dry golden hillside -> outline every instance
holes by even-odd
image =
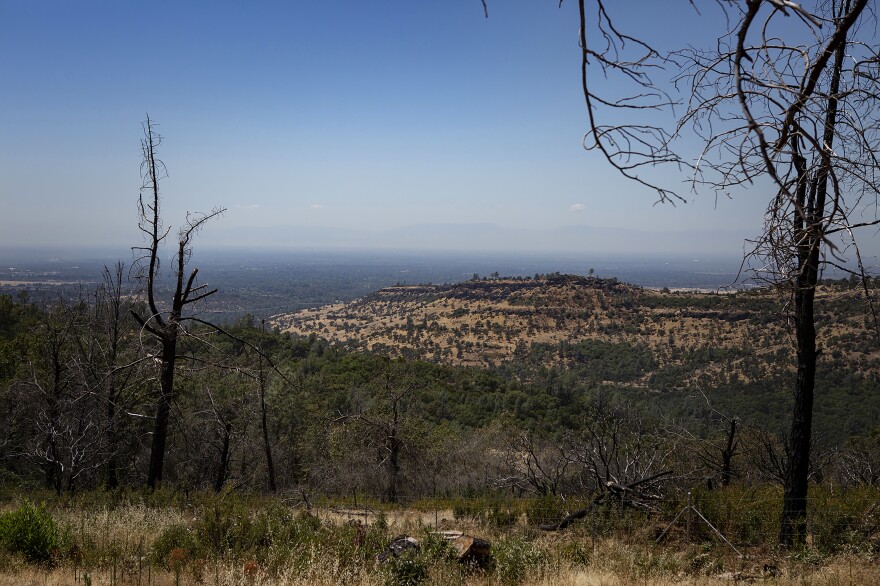
[[[703,360],[701,367],[688,373],[690,378],[709,377],[712,381],[735,372],[738,377],[765,377],[774,364],[789,364],[793,345],[788,337],[783,299],[771,291],[720,293],[654,291],[610,280],[553,274],[545,278],[475,280],[452,285],[393,286],[351,303],[334,305],[274,317],[271,322],[280,329],[300,335],[315,335],[362,349],[425,358],[457,365],[493,366],[525,356],[533,346],[559,346],[561,351],[548,353],[546,361],[557,364],[576,359],[563,349],[588,339],[648,349],[655,362],[655,370],[680,364],[697,354],[723,353],[725,361]],[[818,297],[820,343],[837,358],[864,367],[878,358],[872,331],[866,327],[866,308],[862,290],[836,286],[823,288]]]

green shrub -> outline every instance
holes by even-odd
[[[579,540],[575,540],[561,543],[558,548],[558,554],[560,558],[575,566],[581,566],[585,567],[589,565],[592,553],[588,545],[586,545]]]
[[[507,527],[516,524],[519,515],[517,511],[508,509],[502,506],[494,505],[488,509],[486,516],[486,522],[490,525],[496,527]]]
[[[566,504],[562,498],[556,496],[548,495],[531,500],[527,505],[526,514],[529,525],[535,525],[555,523],[563,519],[567,515]]]
[[[414,552],[407,552],[398,557],[392,557],[388,559],[383,568],[385,575],[385,582],[386,586],[415,586],[425,581],[428,577],[428,567],[423,557]]]
[[[481,516],[482,510],[482,502],[477,499],[469,498],[456,499],[452,507],[454,520],[461,520],[470,519],[477,520],[482,520]]]
[[[0,547],[9,552],[23,554],[29,562],[45,562],[50,560],[54,552],[61,546],[61,533],[56,522],[43,506],[35,506],[26,500],[21,506],[10,512],[0,515]]]
[[[504,584],[517,584],[525,579],[529,572],[537,570],[543,565],[546,555],[532,544],[521,539],[513,539],[498,543],[493,549],[493,557],[495,565],[495,573],[500,582]]]
[[[269,536],[266,530],[271,518],[265,515],[252,516],[250,507],[235,498],[225,501],[219,501],[212,505],[205,507],[201,518],[196,525],[196,533],[200,542],[211,552],[218,555],[232,554],[239,555],[252,552],[259,547],[268,545]],[[279,520],[276,516],[275,521]]]
[[[771,542],[776,539],[779,529],[779,505],[782,496],[775,487],[747,488],[733,485],[719,490],[693,490],[691,504],[726,538],[735,543],[754,545]],[[718,536],[694,515],[691,515],[691,537],[695,540],[716,541]],[[673,504],[679,511],[686,506],[687,501],[683,499]],[[678,520],[684,528],[684,516]],[[668,514],[674,514],[674,509],[668,509]]]
[[[813,537],[813,546],[825,554],[871,552],[876,545],[870,537],[876,533],[877,519],[877,491],[869,488],[853,489],[837,494],[832,490],[821,487],[811,488],[811,499],[808,511],[808,529]]]
[[[174,550],[185,550],[190,556],[195,552],[197,545],[196,539],[192,532],[184,525],[180,524],[173,524],[165,528],[154,541],[152,549],[152,559],[155,564],[160,565],[167,568],[171,568],[171,555]]]
[[[420,552],[421,557],[431,562],[440,562],[453,561],[457,559],[456,552],[449,541],[442,536],[426,528],[420,542],[421,551]]]
[[[453,515],[456,520],[469,519],[488,525],[496,527],[503,527],[514,525],[519,517],[519,510],[515,507],[511,507],[505,501],[498,499],[458,499],[453,506]]]

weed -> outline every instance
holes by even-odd
[[[386,586],[415,586],[425,581],[428,576],[428,566],[423,557],[415,552],[408,551],[398,557],[390,557],[382,568],[385,575],[385,582]]]
[[[46,511],[44,506],[36,506],[26,500],[21,506],[10,512],[0,515],[0,547],[10,552],[22,554],[30,562],[48,562],[58,550],[61,544],[61,534],[58,525],[51,515]]]
[[[499,543],[493,548],[494,568],[497,578],[504,584],[519,584],[530,571],[540,568],[545,560],[545,554],[533,544],[521,539],[510,539]]]
[[[154,563],[171,569],[174,561],[180,561],[181,552],[186,552],[191,553],[196,551],[197,545],[195,537],[192,533],[185,525],[177,524],[173,524],[165,528],[159,535],[154,542],[152,550],[152,558]],[[172,559],[176,553],[176,558]]]
[[[533,500],[529,502],[526,508],[526,517],[530,525],[538,525],[558,522],[567,514],[566,503],[560,497],[548,495]]]

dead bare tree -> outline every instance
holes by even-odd
[[[659,483],[660,479],[667,479],[673,473],[668,468],[670,457],[675,452],[676,443],[646,425],[643,419],[605,401],[597,399],[586,411],[582,425],[582,429],[571,450],[580,468],[581,485],[593,494],[601,494],[609,491],[630,499],[635,506],[647,506],[662,494]],[[634,493],[626,494],[626,488],[634,485],[642,487],[641,497]],[[646,479],[653,478],[649,483]]]
[[[568,437],[568,450],[573,460],[572,467],[576,468],[581,485],[593,498],[586,508],[573,512],[557,523],[540,525],[543,530],[559,530],[586,516],[593,506],[614,501],[622,506],[647,511],[656,511],[656,505],[664,497],[666,484],[675,479],[674,471],[668,467],[677,446],[675,439],[648,427],[642,418],[627,412],[624,408],[612,405],[600,398],[587,408],[579,434]]]
[[[691,189],[728,197],[739,189],[764,189],[770,192],[763,234],[753,241],[749,257],[754,276],[780,288],[789,299],[797,353],[791,425],[788,435],[780,543],[787,545],[804,542],[812,421],[817,362],[815,291],[823,268],[830,266],[865,277],[865,270],[856,241],[856,230],[877,225],[877,197],[880,192],[880,68],[880,51],[872,23],[876,17],[869,0],[818,0],[810,7],[788,0],[719,0],[690,4],[692,8],[719,9],[708,23],[722,26],[713,49],[690,47],[659,50],[649,40],[629,35],[617,17],[613,20],[604,0],[578,0],[580,26],[581,78],[589,128],[583,144],[600,153],[621,174],[654,191],[660,201],[673,203],[684,198],[651,177],[652,169],[665,165],[689,171]],[[596,19],[587,18],[587,7],[595,9]],[[692,144],[699,144],[697,151],[687,154]],[[677,8],[669,7],[673,19]]]
[[[373,380],[356,391],[355,404],[351,412],[342,414],[333,423],[355,426],[354,433],[363,437],[369,448],[378,452],[378,467],[381,471],[383,480],[382,497],[383,502],[396,503],[400,499],[401,464],[405,451],[409,445],[407,430],[409,401],[416,389],[415,383],[409,375],[407,363],[389,360]]]
[[[214,398],[214,394],[209,387],[206,391],[210,403],[213,425],[216,430],[216,438],[212,443],[217,444],[218,460],[214,484],[214,491],[220,493],[229,477],[230,471],[230,464],[235,446],[233,446],[233,440],[236,435],[244,435],[246,430],[238,430],[239,417],[246,410],[240,401],[233,401],[231,405],[224,405]]]
[[[99,418],[99,426],[103,437],[97,447],[101,453],[101,463],[105,469],[104,482],[108,489],[116,488],[119,483],[121,453],[130,421],[127,413],[139,399],[140,368],[144,359],[135,355],[134,326],[128,315],[135,301],[127,294],[125,282],[126,269],[123,263],[117,262],[112,271],[106,265],[102,273],[103,280],[89,297],[79,302],[84,313],[82,325],[74,332],[72,344],[75,348],[73,365],[78,379],[98,411],[104,411],[104,418]]]
[[[560,496],[567,477],[567,471],[573,463],[573,456],[570,452],[570,442],[538,437],[534,432],[521,429],[512,424],[510,428],[504,431],[508,441],[504,456],[504,465],[505,476],[500,483],[516,488],[520,493],[529,492],[541,496]]]
[[[42,313],[32,333],[34,344],[27,357],[26,376],[11,385],[32,398],[23,416],[29,429],[30,441],[22,456],[39,464],[44,471],[46,486],[59,494],[63,491],[73,491],[81,486],[93,483],[96,473],[106,462],[106,447],[102,441],[104,420],[101,416],[101,397],[96,383],[105,375],[103,363],[93,350],[98,344],[99,335],[93,329],[93,308],[84,297],[73,302],[61,299]]]
[[[126,353],[132,333],[126,318],[132,307],[132,300],[127,298],[124,283],[125,265],[119,261],[112,271],[105,266],[103,273],[103,282],[96,293],[95,308],[97,327],[101,328],[104,340],[102,347],[103,361],[105,372],[102,382],[104,389],[103,397],[106,402],[106,423],[105,430],[107,449],[107,456],[105,486],[110,490],[119,485],[120,449],[127,420],[125,409],[131,407],[134,384],[139,378],[138,361]]]
[[[708,408],[715,432],[707,437],[699,437],[683,425],[677,424],[670,429],[671,433],[681,438],[686,449],[711,475],[707,477],[708,488],[712,490],[714,477],[717,475],[721,488],[729,486],[732,479],[737,475],[733,463],[734,458],[740,450],[741,438],[742,433],[739,419],[728,415],[713,407],[708,397],[701,390],[700,393]]]
[[[30,414],[33,426],[37,432],[34,447],[29,451],[32,458],[43,464],[45,485],[59,494],[66,488],[65,477],[69,480],[76,459],[68,441],[73,435],[80,436],[72,429],[75,425],[70,408],[80,391],[71,372],[72,332],[75,328],[79,317],[76,311],[59,299],[59,303],[44,314],[34,333],[38,343],[36,355],[29,366],[29,376],[22,384],[33,390],[42,400],[34,413]]]
[[[259,370],[258,375],[260,407],[261,427],[263,446],[267,467],[267,477],[269,489],[273,492],[277,491],[276,477],[269,432],[268,417],[268,412],[266,400],[266,379],[263,364],[263,353],[259,352]],[[264,334],[265,336],[265,319],[261,320],[261,341]]]
[[[843,450],[838,467],[838,473],[845,482],[858,485],[872,486],[876,487],[880,486],[880,428],[876,428],[867,437],[853,438]]]
[[[787,439],[784,434],[774,435],[762,429],[754,428],[747,428],[742,435],[743,450],[747,457],[752,471],[757,473],[761,480],[779,484],[784,488],[790,464],[789,459],[789,452],[786,448]],[[833,468],[835,463],[841,461],[841,455],[836,449],[826,450],[817,449],[815,443],[810,448],[810,459],[808,463],[808,481],[821,482],[828,470]]]
[[[179,340],[189,334],[184,324],[190,319],[183,314],[191,305],[213,294],[218,290],[195,284],[199,269],[193,269],[187,274],[193,238],[208,221],[224,213],[226,209],[216,208],[205,214],[188,214],[184,226],[178,231],[177,250],[173,260],[171,298],[171,305],[161,306],[158,299],[160,287],[160,256],[162,247],[172,228],[164,228],[160,212],[160,180],[167,176],[165,166],[157,156],[157,149],[162,140],[148,116],[143,125],[144,135],[142,142],[142,180],[141,195],[138,201],[139,227],[146,241],[144,246],[134,248],[139,254],[136,276],[142,284],[146,303],[146,312],[132,310],[132,314],[146,335],[157,344],[153,352],[159,367],[159,382],[147,484],[149,488],[156,488],[162,481],[170,414],[175,395],[174,382]]]

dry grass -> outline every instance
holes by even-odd
[[[453,528],[490,540],[495,558],[495,567],[488,570],[470,570],[454,562],[436,558],[426,559],[427,577],[423,584],[471,586],[494,584],[519,584],[541,586],[610,585],[699,585],[761,583],[787,586],[804,585],[880,584],[880,569],[876,548],[862,547],[862,553],[824,557],[811,550],[791,558],[767,545],[748,549],[742,559],[722,543],[687,544],[678,538],[661,545],[654,544],[653,527],[644,524],[604,537],[592,537],[589,527],[575,526],[557,534],[540,532],[522,522],[506,527],[487,526],[472,520],[452,520],[452,510],[396,509],[382,512],[338,508],[313,511],[320,520],[320,535],[313,539],[278,542],[261,550],[246,550],[217,556],[205,550],[185,559],[180,568],[179,584],[228,586],[374,585],[387,584],[388,573],[373,561],[374,548],[361,555],[352,550],[350,521],[358,521],[369,527],[382,526],[379,548],[392,536],[403,533],[425,537],[437,521],[441,528]],[[179,582],[165,564],[150,557],[158,535],[173,525],[195,526],[201,513],[197,506],[152,506],[135,503],[109,508],[63,505],[52,512],[67,534],[68,543],[54,568],[47,570],[24,562],[22,558],[0,552],[0,586],[53,586],[81,584],[106,585],[171,586]],[[70,542],[91,553],[78,559],[70,553]],[[250,503],[251,514],[259,514],[264,504]]]
[[[774,319],[756,326],[753,320],[727,315],[749,313],[747,300],[776,303],[777,298],[770,292],[744,293],[741,311],[728,295],[712,295],[698,292],[670,293],[596,281],[576,281],[562,285],[501,279],[484,283],[464,283],[453,286],[399,286],[386,288],[362,300],[276,316],[272,323],[284,330],[301,335],[315,333],[328,340],[354,343],[365,350],[380,348],[388,352],[415,351],[449,364],[469,366],[494,366],[512,359],[518,345],[539,343],[550,344],[588,340],[637,343],[649,349],[659,368],[680,361],[675,357],[694,350],[751,348],[755,355],[773,356],[780,351],[793,351],[784,321]],[[832,310],[825,322],[833,327],[823,329],[821,344],[831,352],[840,346],[841,335],[854,335],[865,330],[862,315],[842,315]],[[836,301],[850,299],[859,292],[823,289],[819,292],[832,309]],[[768,372],[748,372],[735,359],[725,365],[725,371],[735,372],[744,382]],[[715,381],[722,375],[719,365],[708,365],[689,374],[692,379],[703,376]],[[880,353],[846,355],[854,362],[877,358]]]
[[[527,574],[519,584],[526,586],[625,586],[652,585],[703,586],[757,583],[765,583],[777,586],[831,586],[880,584],[880,567],[863,559],[841,557],[821,567],[796,567],[792,570],[783,567],[775,577],[759,568],[749,570],[720,572],[714,575],[643,575],[604,569],[600,560],[598,567],[566,566],[540,568]],[[219,563],[205,566],[201,578],[194,577],[191,568],[186,568],[180,577],[179,585],[256,586],[318,586],[344,584],[370,586],[384,584],[384,576],[366,568],[357,571],[341,572],[331,562],[316,560],[307,567],[290,566],[269,574],[258,568],[252,573],[246,573],[244,566]],[[74,575],[73,569],[65,567],[47,571],[22,565],[16,568],[6,568],[0,575],[0,586],[64,586],[85,583],[82,571]],[[495,577],[484,573],[464,574],[445,567],[432,572],[424,584],[434,586],[458,585],[472,586],[502,583]],[[166,571],[147,574],[146,570],[140,575],[121,575],[117,572],[116,581],[117,585],[172,586],[176,584],[174,574]],[[89,575],[94,586],[114,584],[112,570],[92,571]]]

